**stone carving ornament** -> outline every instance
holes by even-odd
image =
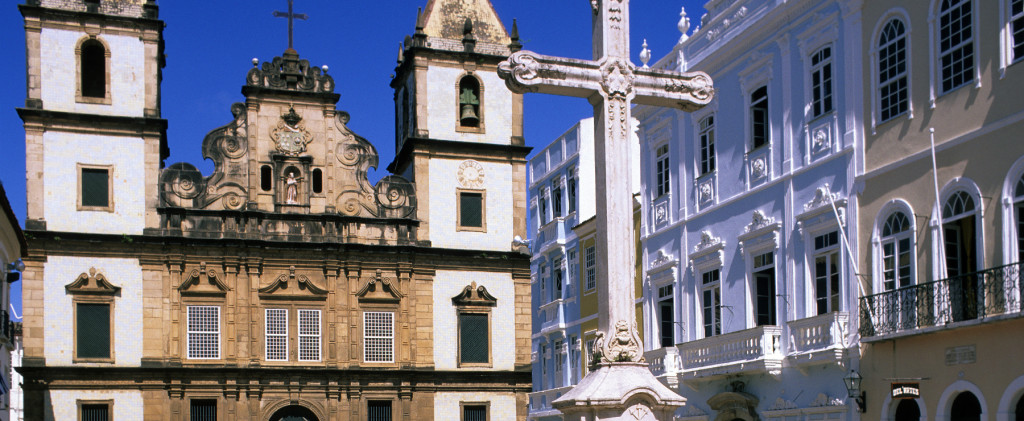
[[[208,177],[203,177],[200,171],[189,163],[176,163],[163,170],[160,177],[161,198],[164,206],[184,207],[202,209],[210,208],[219,201],[223,209],[238,210],[243,208],[248,197],[247,188],[248,182],[246,153],[248,149],[247,134],[248,130],[246,105],[242,103],[236,103],[231,106],[233,121],[208,133],[204,139],[202,149],[204,158],[214,161],[215,168],[213,174]]]
[[[596,334],[594,357],[592,360],[592,366],[596,367],[597,365],[618,362],[645,362],[641,348],[641,342],[636,329],[635,322],[631,327],[630,323],[624,320],[619,320],[614,326],[612,338],[606,339],[603,331]]]
[[[327,66],[323,66],[321,74],[321,69],[310,65],[308,61],[300,58],[294,50],[288,50],[280,57],[276,57],[270,62],[263,62],[262,67],[259,67],[259,59],[253,58],[253,67],[246,76],[247,86],[321,93],[333,93],[334,87],[334,80],[327,72]]]
[[[283,115],[275,128],[271,131],[270,135],[278,151],[286,155],[295,156],[305,152],[307,144],[311,142],[313,138],[313,134],[306,130],[301,117],[295,112],[294,108],[289,108],[289,112]]]

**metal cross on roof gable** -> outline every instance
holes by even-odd
[[[274,17],[283,17],[288,19],[288,48],[293,50],[293,23],[294,19],[307,20],[308,18],[307,14],[293,12],[293,0],[288,0],[288,13],[277,11],[272,12]]]

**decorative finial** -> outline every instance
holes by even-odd
[[[404,61],[404,45],[401,43],[399,43],[399,46],[397,58],[397,63],[400,64]]]
[[[643,69],[649,69],[648,63],[651,58],[651,53],[649,49],[645,38],[642,45],[642,49],[640,53],[640,59],[643,65]]]
[[[415,33],[418,34],[424,33],[424,29],[425,25],[423,12],[421,6],[417,12],[417,18],[416,22]]]
[[[679,43],[682,43],[688,39],[688,33],[690,26],[690,22],[687,16],[685,11],[685,7],[682,7],[680,15],[680,20],[677,26],[682,35],[680,39],[679,38]]]
[[[520,41],[517,25],[516,19],[514,17],[510,37],[512,42],[508,45],[512,53],[522,50],[523,46]]]
[[[324,74],[326,74],[327,73],[329,69],[328,65],[324,64],[326,65],[322,65],[322,67],[321,67]]]
[[[467,17],[464,22],[463,33],[464,35],[462,41],[464,48],[465,52],[470,53],[474,52],[476,43],[476,39],[472,32],[473,32],[473,23],[471,19]]]
[[[254,67],[257,67],[259,63],[259,59],[255,57],[251,59],[251,61]]]

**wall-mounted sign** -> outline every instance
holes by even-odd
[[[891,383],[891,397],[894,399],[915,399],[920,398],[919,383]]]

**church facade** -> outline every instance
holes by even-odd
[[[350,114],[336,108],[339,98],[327,66],[316,68],[292,49],[239,75],[244,101],[225,106],[225,125],[211,130],[201,143],[203,155],[215,163],[215,172],[206,176],[189,163],[165,164],[167,123],[160,115],[160,73],[164,65],[162,27],[154,0],[36,0],[20,6],[26,25],[29,96],[18,112],[25,124],[29,239],[24,276],[24,390],[26,419],[149,420],[349,420],[525,420],[530,382],[530,259],[513,248],[512,238],[525,235],[527,149],[522,138],[522,96],[509,92],[495,73],[497,64],[518,47],[487,1],[470,8],[453,8],[450,0],[430,0],[405,43],[395,79],[397,156],[388,168],[393,174],[373,184],[367,180],[367,168],[381,165],[374,145],[349,129]]]

